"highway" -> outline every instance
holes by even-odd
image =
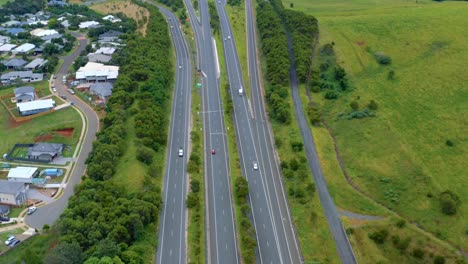
[[[206,255],[207,263],[220,263],[225,264],[240,263],[235,226],[231,183],[229,175],[229,165],[228,150],[223,113],[222,101],[219,89],[219,71],[217,57],[211,30],[207,0],[199,1],[200,18],[201,22],[197,19],[190,0],[185,0],[195,37],[195,41],[198,52],[199,65],[202,77],[202,98],[204,141],[204,164],[206,215],[205,225],[206,239]],[[210,154],[214,148],[217,154]]]
[[[87,104],[74,95],[72,95],[66,91],[67,87],[62,82],[62,78],[68,71],[74,61],[86,47],[88,40],[78,33],[72,32],[72,35],[78,38],[79,45],[75,51],[71,54],[62,58],[63,62],[56,76],[55,84],[58,94],[65,94],[83,114],[87,120],[87,124],[84,138],[81,149],[76,161],[72,172],[66,186],[63,191],[63,195],[56,200],[44,206],[41,206],[33,215],[27,215],[25,219],[26,224],[34,228],[42,228],[45,224],[52,225],[59,217],[68,205],[68,201],[74,192],[74,186],[79,183],[86,170],[86,166],[85,161],[92,149],[92,144],[96,137],[96,134],[99,129],[99,120],[93,109]]]
[[[251,1],[246,2],[248,52],[249,56],[249,73],[252,92],[252,103],[250,104],[247,97],[239,95],[238,88],[244,87],[242,74],[234,38],[228,17],[224,8],[225,2],[221,1],[216,3],[219,16],[224,47],[224,54],[234,107],[234,118],[243,174],[248,179],[254,224],[256,231],[258,248],[257,263],[299,263],[303,262],[299,246],[292,223],[279,167],[279,163],[276,157],[271,132],[268,125],[268,120],[265,111],[262,92],[259,79],[254,20],[251,9],[253,8]],[[258,170],[253,169],[254,162],[258,164]]]
[[[342,225],[337,211],[328,189],[326,182],[323,175],[316,150],[315,143],[309,126],[304,113],[299,93],[299,84],[294,62],[294,55],[292,51],[292,41],[288,33],[288,46],[291,64],[290,71],[290,83],[296,118],[300,129],[303,140],[309,167],[312,173],[323,209],[329,226],[330,231],[334,239],[338,253],[343,264],[355,264],[357,261],[350,243],[345,231]]]
[[[163,197],[163,210],[160,217],[159,242],[157,253],[156,263],[186,263],[186,216],[187,212],[186,207],[187,185],[188,179],[186,170],[189,154],[189,145],[188,141],[190,124],[192,72],[190,55],[179,23],[175,15],[160,6],[160,10],[166,17],[169,25],[174,47],[176,55],[176,77],[171,116],[169,139],[166,162],[166,168],[164,180]],[[182,148],[183,154],[179,153]]]

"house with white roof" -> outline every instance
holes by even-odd
[[[15,182],[28,183],[32,183],[32,179],[36,176],[38,175],[38,168],[36,167],[18,167],[10,169],[10,170],[7,177],[8,181]]]
[[[101,19],[106,20],[112,22],[112,23],[121,22],[122,20],[114,16],[109,14],[109,15],[106,16]]]
[[[59,34],[59,32],[55,30],[47,29],[38,28],[33,30],[30,33],[31,35],[39,37],[42,37],[55,34]]]
[[[0,47],[0,52],[8,52],[10,51],[18,45],[12,44],[5,44],[1,46]]]
[[[86,22],[82,22],[79,24],[79,28],[81,29],[85,29],[99,26],[100,25],[99,22],[95,21],[84,21]]]
[[[16,54],[21,54],[26,53],[34,49],[35,47],[35,45],[30,43],[25,43],[21,45],[12,50],[13,53]]]
[[[55,106],[55,101],[52,99],[47,99],[43,100],[38,100],[27,102],[17,103],[17,107],[18,111],[21,116],[26,116],[36,114],[50,110],[54,108]]]
[[[79,68],[76,74],[75,79],[81,83],[92,82],[102,82],[109,81],[111,82],[116,80],[118,76],[119,68],[118,66],[106,65],[99,63],[93,62],[89,62],[84,66]]]
[[[116,48],[110,47],[102,47],[100,48],[94,53],[98,54],[102,54],[109,55],[113,54],[116,50]]]

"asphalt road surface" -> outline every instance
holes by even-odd
[[[352,264],[357,263],[354,253],[344,229],[339,218],[339,216],[333,201],[329,193],[326,182],[323,175],[318,158],[313,137],[304,113],[299,93],[298,80],[294,63],[294,54],[291,52],[292,48],[292,42],[290,36],[288,36],[288,45],[290,52],[290,59],[291,63],[290,74],[290,82],[295,113],[303,140],[309,167],[312,173],[323,209],[331,232],[334,239],[339,256],[344,264]]]
[[[68,71],[74,61],[86,47],[89,41],[81,35],[74,32],[71,34],[78,38],[79,44],[78,48],[71,54],[63,58],[63,63],[56,75],[55,86],[59,95],[66,95],[70,101],[73,101],[75,106],[84,114],[87,120],[87,130],[82,145],[82,149],[78,156],[71,175],[63,194],[60,198],[44,206],[39,207],[35,213],[26,217],[25,220],[28,225],[34,228],[42,228],[45,224],[52,225],[59,217],[68,205],[68,201],[74,192],[74,186],[81,181],[81,176],[85,174],[86,168],[85,161],[92,149],[92,144],[96,137],[96,133],[99,129],[99,120],[93,109],[75,96],[66,91],[67,87],[62,82],[62,78]]]
[[[223,114],[222,101],[220,97],[217,60],[209,20],[208,4],[206,0],[199,1],[199,5],[201,24],[197,18],[190,0],[185,0],[195,37],[195,41],[198,51],[199,64],[202,75],[202,98],[204,137],[205,184],[206,218],[206,234],[207,242],[206,253],[207,263],[240,263],[234,221],[233,204],[229,174],[229,166],[228,151]],[[210,154],[214,148],[216,154]]]
[[[156,263],[186,263],[186,206],[187,184],[187,174],[186,167],[189,155],[188,144],[190,117],[191,93],[192,76],[190,56],[180,25],[175,15],[164,8],[159,9],[166,16],[169,26],[176,54],[176,77],[172,108],[170,131],[167,155],[167,164],[164,182],[163,201],[163,210],[161,216],[159,235],[159,246],[158,246]],[[180,156],[179,149],[183,151],[182,157]]]
[[[252,89],[252,105],[248,101],[247,97],[239,94],[239,87],[244,90],[243,79],[235,42],[229,20],[224,8],[225,2],[220,0],[217,5],[220,21],[224,47],[224,53],[231,93],[234,104],[234,116],[243,175],[248,178],[254,225],[256,230],[258,250],[257,259],[258,263],[302,263],[302,258],[300,250],[294,231],[278,165],[274,150],[274,146],[265,111],[259,82],[258,65],[256,50],[254,24],[251,9],[251,2],[246,2],[248,22],[247,26],[248,32],[249,72]],[[253,163],[258,164],[258,170],[253,169]]]

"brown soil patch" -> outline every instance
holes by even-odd
[[[62,136],[67,137],[72,137],[74,132],[74,128],[63,128],[65,129],[55,130],[54,131],[54,132]]]
[[[8,121],[9,128],[14,128],[20,126],[25,123],[29,122],[31,119],[23,121],[18,122],[13,118],[10,114]]]
[[[366,44],[365,41],[358,41],[355,43],[359,46],[364,46]]]
[[[130,2],[131,1],[124,1],[120,2],[101,3],[91,6],[90,8],[100,13],[105,14],[117,13],[121,12],[127,16],[135,20],[137,24],[138,30],[140,32],[144,35],[146,35],[146,31],[149,20],[149,12],[148,10]]]
[[[53,135],[51,134],[42,134],[44,135],[37,136],[34,140],[34,142],[40,142],[49,141],[53,139]]]

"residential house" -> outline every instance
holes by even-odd
[[[1,83],[5,84],[9,84],[18,79],[22,80],[24,82],[33,82],[42,81],[43,79],[43,74],[41,73],[34,73],[31,71],[16,71],[12,72],[9,72],[1,75],[0,80],[1,78]]]
[[[19,33],[26,32],[26,30],[22,28],[9,28],[11,29],[7,29],[6,32],[7,33],[11,35],[17,36]]]
[[[32,70],[40,68],[44,66],[48,61],[41,58],[37,58],[35,59],[25,66],[24,67],[25,69]]]
[[[116,50],[116,48],[110,47],[102,47],[98,49],[95,53],[99,54],[112,55]]]
[[[86,22],[82,22],[79,24],[79,28],[81,29],[85,29],[97,27],[101,24],[100,23],[95,21],[84,21]]]
[[[94,83],[90,85],[89,92],[92,94],[97,96],[101,99],[105,101],[107,100],[107,99],[112,93],[113,86],[112,83],[106,82],[102,83]]]
[[[18,45],[12,44],[5,44],[1,46],[0,47],[0,52],[8,52],[10,51]]]
[[[38,142],[28,149],[28,153],[27,155],[29,159],[34,159],[44,161],[51,161],[55,158],[62,155],[63,148],[63,144],[52,143]]]
[[[22,86],[24,87],[19,87],[14,89],[14,92],[16,100],[17,103],[26,102],[32,101],[35,100],[35,91],[34,87],[28,86]]]
[[[121,22],[122,20],[114,16],[109,14],[109,15],[106,16],[101,19],[106,20],[112,22],[112,23]]]
[[[111,82],[116,80],[118,76],[119,67],[117,66],[106,65],[99,63],[92,62],[88,62],[85,66],[79,68],[74,78],[82,83],[91,82],[105,82],[109,81]]]
[[[25,43],[21,45],[12,50],[13,53],[16,54],[23,54],[28,52],[34,49],[36,45],[28,43]]]
[[[4,36],[0,35],[0,44],[6,44],[10,42],[11,40],[11,38],[7,36]]]
[[[12,182],[31,183],[32,183],[32,179],[37,176],[39,172],[37,167],[18,167],[10,169],[7,177],[8,181]]]
[[[20,206],[25,203],[27,202],[27,195],[29,188],[30,187],[26,184],[21,182],[15,182],[4,180],[0,180],[0,203],[2,204],[6,204],[16,206]]]
[[[44,41],[48,41],[56,38],[60,38],[63,36],[59,33],[55,33],[57,34],[52,34],[41,37],[41,39]]]
[[[58,31],[54,30],[38,28],[33,30],[29,33],[33,36],[42,37],[55,34],[58,34]]]
[[[70,22],[67,20],[65,20],[60,23],[64,28],[69,28],[70,26]]]
[[[62,7],[67,5],[69,4],[63,1],[55,0],[51,0],[48,2],[48,6],[60,6]]]
[[[18,111],[21,116],[25,116],[32,115],[47,111],[53,109],[55,106],[55,101],[52,99],[46,99],[42,100],[38,100],[26,102],[17,103],[17,107]]]
[[[117,41],[119,40],[119,36],[123,34],[122,32],[113,30],[111,30],[99,35],[99,42],[112,42]]]
[[[18,70],[22,69],[25,64],[28,62],[20,58],[14,58],[7,61],[8,62],[2,63],[9,69],[14,69]]]
[[[112,58],[111,56],[102,54],[92,53],[90,53],[86,56],[88,57],[88,61],[93,62],[98,62],[105,63],[109,62]]]
[[[16,20],[12,20],[5,22],[1,24],[4,27],[13,27],[21,24],[21,22]]]

